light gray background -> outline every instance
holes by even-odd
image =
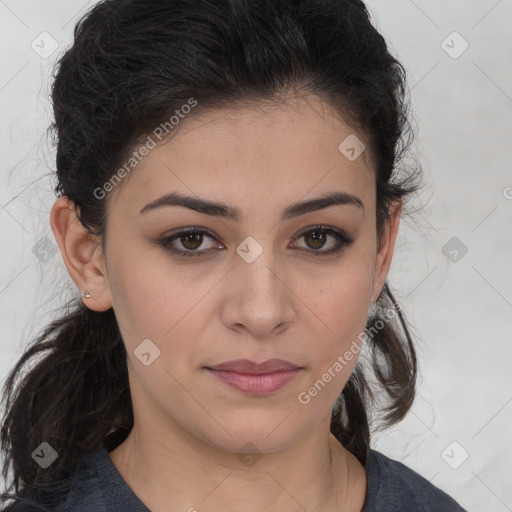
[[[368,2],[378,27],[408,71],[417,140],[413,151],[425,170],[426,187],[415,203],[425,211],[414,220],[403,220],[389,280],[415,329],[420,368],[417,399],[406,420],[374,438],[375,448],[404,463],[456,498],[469,511],[512,511],[512,378],[511,374],[512,282],[512,196],[511,149],[512,79],[512,0],[460,0],[456,1],[396,0],[381,2]],[[0,333],[2,348],[0,355],[0,376],[3,380],[30,340],[56,315],[66,296],[79,293],[67,274],[59,253],[52,254],[54,239],[47,219],[54,200],[52,172],[55,156],[44,133],[50,121],[50,65],[70,42],[76,20],[95,1],[65,0],[0,0],[0,27],[2,35],[0,81],[0,145],[2,160],[0,171],[0,228],[2,232],[0,258]],[[45,30],[59,43],[59,48],[45,60],[32,49],[31,42],[39,43]],[[458,261],[454,261],[453,247],[445,245],[454,237],[469,249],[465,255],[457,248]],[[465,39],[470,47],[459,57]]]

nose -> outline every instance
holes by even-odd
[[[271,255],[267,257],[264,251],[253,263],[248,263],[242,259],[236,262],[232,271],[222,315],[222,320],[227,327],[241,333],[246,333],[257,339],[266,339],[283,331],[292,323],[295,316],[295,305],[298,299],[294,296],[292,283],[288,282],[286,272],[278,270]]]

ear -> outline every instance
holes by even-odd
[[[84,228],[77,217],[75,205],[64,195],[56,201],[52,208],[50,216],[50,224],[66,267],[71,277],[81,292],[87,290],[90,294],[89,298],[83,298],[85,305],[90,309],[96,311],[104,311],[112,307],[112,302],[106,270],[106,263],[100,236],[92,234]]]
[[[386,280],[390,268],[399,227],[402,208],[402,201],[397,201],[392,204],[389,209],[389,219],[384,224],[382,235],[381,235],[377,254],[373,279],[372,284],[371,299],[371,303],[376,302],[379,298]]]

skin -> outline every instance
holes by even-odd
[[[364,155],[350,162],[337,148],[354,131],[329,105],[316,97],[293,97],[279,105],[262,102],[255,108],[233,108],[204,112],[185,120],[173,138],[153,149],[109,197],[106,249],[78,223],[74,206],[64,197],[56,201],[51,213],[51,225],[69,274],[81,291],[88,289],[92,297],[83,299],[88,307],[98,312],[113,307],[126,345],[135,423],[127,440],[110,453],[113,463],[140,499],[153,511],[183,510],[216,511],[223,509],[243,511],[361,511],[367,483],[363,465],[330,434],[331,409],[357,363],[357,353],[307,405],[296,398],[311,387],[353,343],[364,330],[370,305],[377,300],[389,271],[400,220],[401,204],[393,204],[378,248],[375,218],[376,190],[374,172]],[[261,397],[232,389],[203,368],[241,357],[260,362],[275,357],[303,366],[303,370],[282,389]],[[143,205],[172,191],[219,201],[242,210],[241,222],[203,214],[178,206],[166,206],[140,215]],[[279,222],[281,211],[290,204],[337,190],[351,193],[363,200],[364,210],[352,205],[338,205]],[[187,227],[207,228],[216,235],[216,241],[204,236],[201,242],[185,245],[176,238],[171,247],[185,251],[207,251],[201,258],[178,257],[157,244],[158,240]],[[318,224],[344,231],[356,241],[338,254],[323,257],[311,254],[338,246],[330,234],[321,245],[306,232]],[[135,348],[147,337],[160,349],[160,355],[147,367],[134,355]],[[248,235],[255,239],[264,252],[248,264],[235,250]],[[242,446],[252,442],[261,457],[253,464],[244,463]]]

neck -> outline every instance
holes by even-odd
[[[276,452],[261,454],[242,453],[234,454],[208,444],[190,435],[175,431],[155,432],[155,425],[134,425],[127,439],[110,453],[112,461],[124,479],[142,501],[154,512],[173,510],[208,512],[225,509],[229,503],[229,509],[243,512],[276,511],[321,511],[345,509],[349,499],[349,457],[354,457],[328,432],[322,434],[319,427],[298,443]],[[323,421],[321,427],[326,430]]]

